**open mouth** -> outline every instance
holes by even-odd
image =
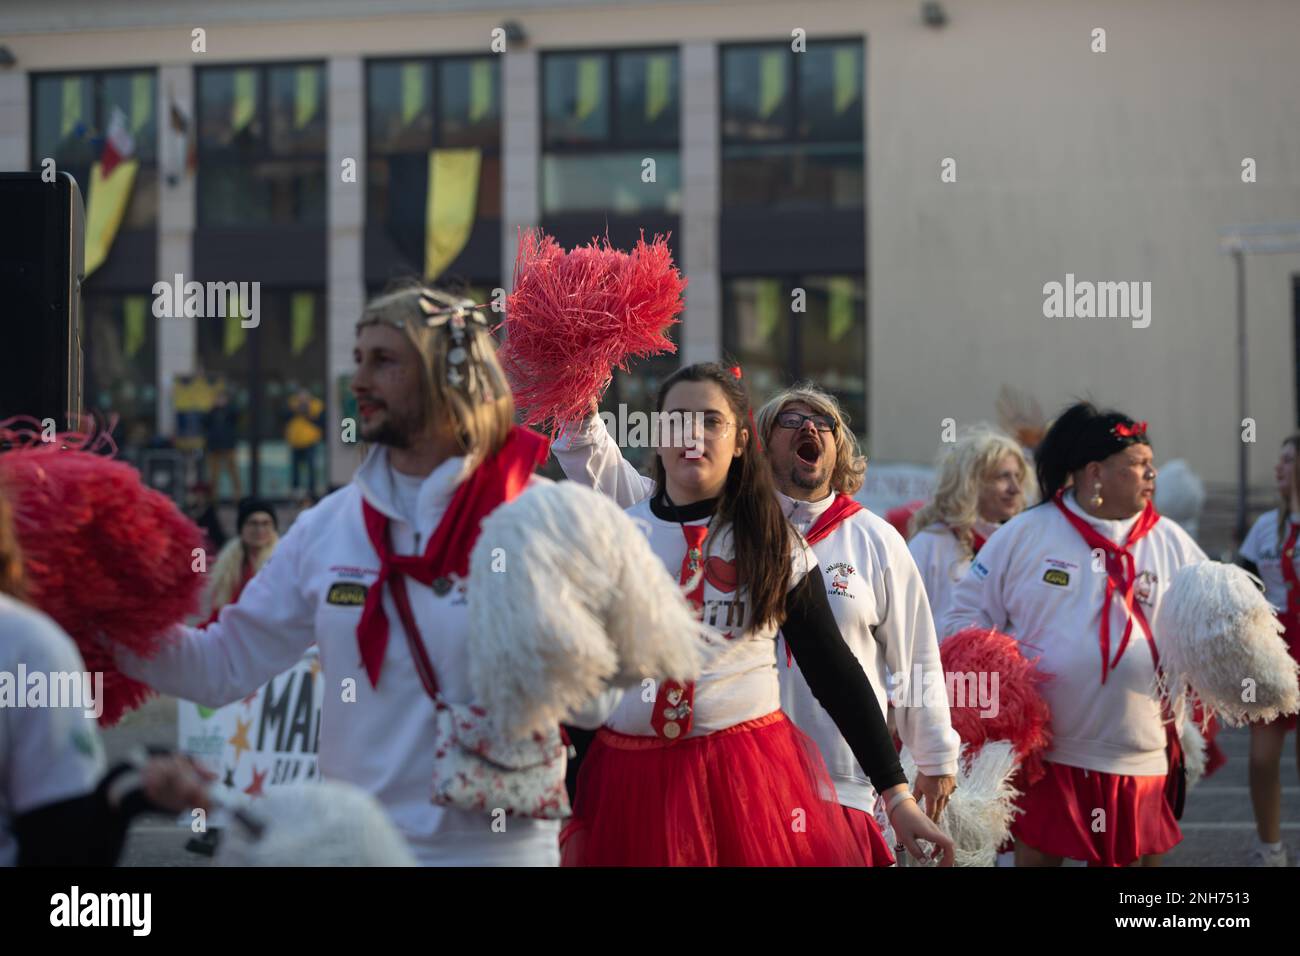
[[[819,461],[820,455],[820,449],[817,443],[811,439],[805,439],[798,444],[796,448],[796,455],[799,460],[805,464],[814,465]]]

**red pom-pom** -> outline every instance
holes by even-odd
[[[510,383],[525,424],[550,427],[552,438],[565,423],[582,418],[611,382],[614,368],[628,371],[628,359],[675,351],[666,330],[678,320],[686,281],[674,265],[665,237],[657,236],[647,245],[643,235],[629,254],[595,240],[566,254],[554,239],[536,230],[521,233],[514,273],[514,290],[507,300],[507,338],[498,355]]]
[[[909,524],[913,515],[925,505],[925,501],[917,499],[895,507],[888,510],[885,515],[886,520],[902,535],[905,540],[910,540]]]
[[[1050,744],[1050,709],[1038,688],[1049,678],[1037,669],[1035,661],[1026,660],[1016,640],[995,630],[971,627],[947,637],[939,647],[942,665],[952,687],[956,675],[998,674],[996,716],[982,717],[978,700],[950,701],[951,723],[963,742],[963,759],[971,761],[989,739],[1010,741],[1019,759],[1021,771],[1030,785],[1045,774],[1041,756]]]
[[[104,673],[102,726],[110,726],[150,695],[150,688],[121,674],[103,640],[147,657],[155,653],[167,628],[197,610],[202,577],[192,570],[193,553],[202,547],[202,533],[166,496],[143,485],[135,468],[93,452],[68,448],[65,442],[36,443],[0,454],[0,485],[13,508],[29,599],[58,623],[75,640],[88,671]]]

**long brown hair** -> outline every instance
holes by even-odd
[[[700,363],[683,367],[664,380],[656,395],[656,412],[662,412],[668,391],[679,382],[712,382],[722,390],[735,421],[742,454],[732,459],[712,523],[715,528],[730,527],[734,547],[738,586],[746,587],[752,610],[751,628],[759,628],[770,623],[782,624],[785,598],[790,585],[793,535],[779,505],[770,468],[758,452],[755,431],[750,425],[750,404],[745,387],[733,373],[716,363]],[[661,456],[654,456],[653,477],[660,493],[666,488],[666,473]],[[712,539],[706,539],[706,552]]]
[[[12,508],[1,487],[0,490],[0,592],[20,600],[25,599],[25,591],[21,553],[13,520]]]

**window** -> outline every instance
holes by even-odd
[[[805,52],[794,53],[787,43],[722,47],[722,173],[724,206],[807,207],[853,208],[863,206],[864,189],[862,44],[860,40],[809,42]]]
[[[674,49],[545,54],[543,61],[543,113],[542,214],[581,212],[632,214],[644,211],[679,212],[680,194],[678,55]],[[653,182],[648,180],[648,160],[653,160]]]
[[[88,293],[83,300],[85,389],[84,402],[86,408],[118,417],[118,426],[114,433],[121,445],[135,448],[147,445],[156,432],[157,398],[157,322],[152,313],[153,296],[148,294]]]
[[[473,212],[474,221],[500,218],[501,179],[499,62],[496,56],[412,58],[370,61],[367,65],[367,221],[385,229],[402,256],[410,263],[425,264],[427,203],[430,185],[430,155],[433,150],[478,150],[477,189]],[[494,276],[468,276],[475,281],[494,280]],[[472,177],[473,169],[454,168]]]
[[[157,144],[158,137],[156,76],[153,70],[122,70],[90,73],[34,75],[32,82],[32,118],[31,169],[40,170],[45,159],[53,158],[57,170],[69,172],[78,183],[84,201],[89,201],[90,171],[99,154],[115,110],[120,111],[122,120],[133,141],[133,157],[140,163],[120,229],[125,230],[150,230],[156,227],[158,202]]]
[[[198,224],[203,227],[278,224],[323,224],[325,220],[325,166],[327,122],[324,89],[325,71],[321,64],[280,64],[268,66],[216,67],[198,70]]]
[[[808,378],[838,397],[855,431],[862,434],[866,425],[866,356],[865,287],[861,276],[808,276],[727,279],[724,286],[724,351],[740,362],[756,402],[799,380]]]

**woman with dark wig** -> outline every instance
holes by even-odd
[[[1161,855],[1182,840],[1176,817],[1181,808],[1183,774],[1178,737],[1169,705],[1154,689],[1159,662],[1155,638],[1162,598],[1179,568],[1207,558],[1182,528],[1158,515],[1153,504],[1156,470],[1145,423],[1082,401],[1067,409],[1052,425],[1036,455],[1043,501],[995,530],[955,591],[941,633],[951,633],[965,626],[993,627],[1015,636],[1050,679],[1042,689],[1051,710],[1052,745],[1046,756],[1047,775],[1029,788],[1018,803],[1023,812],[1013,826],[1017,866],[1054,866],[1071,857],[1095,866],[1158,865]]]
[[[688,366],[671,375],[658,390],[656,412],[668,413],[669,437],[660,441],[646,497],[628,511],[646,529],[652,549],[688,589],[688,596],[715,633],[705,647],[701,678],[687,685],[668,681],[628,690],[595,738],[579,773],[573,819],[560,838],[565,865],[871,865],[873,853],[889,854],[877,828],[873,847],[855,837],[834,799],[836,794],[816,745],[781,711],[775,649],[777,630],[782,630],[815,697],[824,706],[885,802],[898,840],[920,858],[918,838],[938,845],[950,865],[953,842],[920,810],[908,787],[879,705],[864,672],[838,630],[815,557],[795,536],[780,508],[766,461],[758,454],[746,391],[734,373],[712,363]]]

